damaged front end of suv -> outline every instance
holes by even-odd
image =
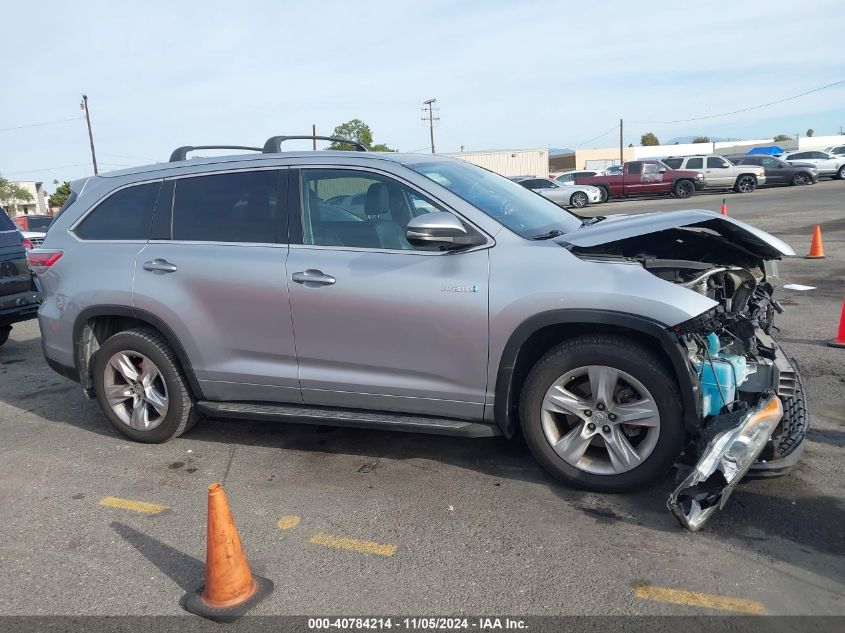
[[[795,254],[786,243],[747,224],[700,209],[605,220],[566,236],[564,246],[584,259],[623,260],[640,265],[655,276],[713,300],[710,310],[670,328],[687,357],[689,372],[698,385],[699,427],[689,431],[686,448],[678,463],[678,484],[666,504],[683,526],[697,531],[717,509],[723,507],[738,482],[747,475],[760,477],[784,475],[798,460],[809,421],[803,386],[796,362],[788,357],[774,336],[774,316],[782,311],[769,280],[772,260]]]

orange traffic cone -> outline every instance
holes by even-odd
[[[841,348],[845,348],[845,302],[843,302],[842,310],[836,338],[828,342],[829,346]]]
[[[809,253],[805,258],[825,258],[825,256],[820,226],[819,225],[815,225],[811,244]]]
[[[726,198],[723,198],[722,204],[721,207],[721,215],[723,216],[728,216],[726,202]]]
[[[274,590],[272,581],[252,574],[241,545],[238,533],[221,484],[213,483],[208,490],[207,545],[205,575],[205,584],[201,591],[185,595],[184,608],[188,611],[218,622],[230,622],[236,620]]]

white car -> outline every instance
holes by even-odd
[[[807,151],[789,152],[780,155],[781,159],[791,163],[808,163],[816,166],[820,177],[824,176],[833,177],[841,180],[845,179],[845,155],[838,155],[819,150],[811,150]]]
[[[837,146],[830,147],[825,150],[828,153],[838,156],[845,156],[845,145],[839,145]]]
[[[514,177],[510,179],[525,187],[547,198],[562,207],[584,208],[591,204],[596,204],[602,202],[602,191],[597,187],[586,185],[569,185],[544,178],[536,178],[535,177]]]
[[[603,172],[599,170],[573,170],[561,173],[554,178],[554,181],[563,185],[574,185],[574,181],[576,177],[581,177],[603,175]]]
[[[45,232],[40,232],[20,230],[19,231],[23,237],[23,245],[28,250],[41,246],[45,238],[46,234]]]

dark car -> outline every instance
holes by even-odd
[[[764,167],[767,185],[798,185],[813,184],[818,182],[818,172],[816,166],[808,163],[789,163],[776,157],[760,155],[732,157],[729,159],[736,165],[752,165]]]
[[[41,298],[28,265],[22,236],[15,223],[13,223],[2,208],[0,208],[0,346],[7,341],[13,323],[36,318]]]
[[[14,222],[24,231],[35,232],[46,232],[54,218],[52,215],[22,215],[14,218]]]

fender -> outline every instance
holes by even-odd
[[[169,326],[153,314],[144,310],[127,306],[115,305],[95,305],[82,310],[76,318],[73,329],[74,359],[76,370],[81,379],[82,375],[80,364],[79,346],[84,324],[91,319],[100,316],[112,316],[133,318],[147,323],[158,330],[178,359],[184,374],[196,399],[201,400],[205,399],[188,357],[181,343]]]
[[[690,368],[686,355],[671,329],[657,321],[628,313],[595,309],[559,309],[540,313],[525,320],[512,333],[503,351],[497,374],[494,404],[494,419],[506,437],[511,437],[515,432],[517,416],[515,410],[517,403],[513,402],[513,375],[520,350],[531,335],[548,326],[570,324],[608,325],[637,331],[657,340],[670,361],[681,392],[685,427],[692,432],[700,427],[699,409],[700,387],[697,377]]]

